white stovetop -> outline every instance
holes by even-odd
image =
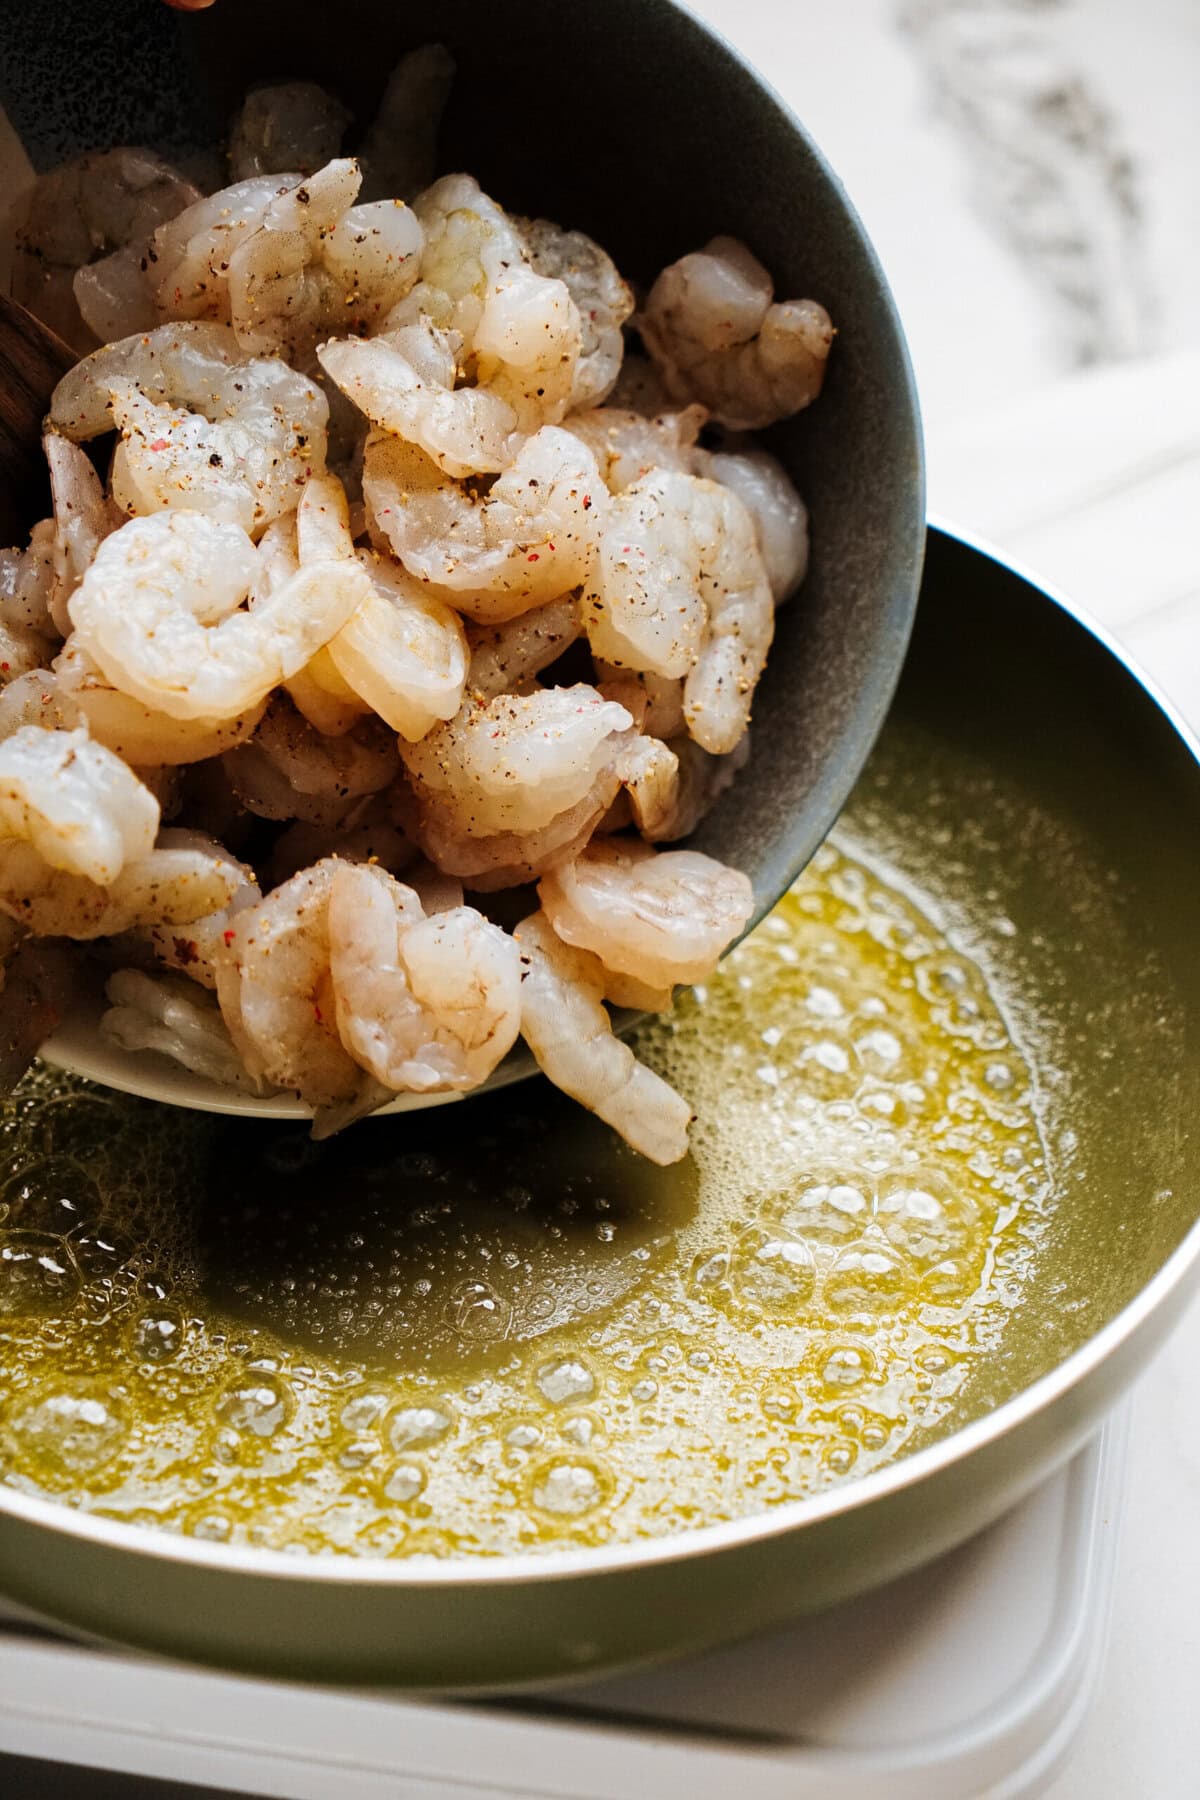
[[[1200,730],[1200,171],[1200,4],[1186,0],[849,0],[691,0],[695,8],[769,73],[841,174],[889,272],[912,348],[927,427],[931,509],[994,542],[1094,611]],[[1200,1361],[1200,1306],[1195,1306],[1136,1393],[1111,1642],[1096,1705],[1047,1800],[1189,1800],[1200,1791],[1200,1562],[1194,1545],[1200,1486],[1194,1371]]]

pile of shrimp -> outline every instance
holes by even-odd
[[[403,61],[355,155],[340,154],[349,117],[337,99],[304,82],[252,92],[231,132],[230,185],[207,195],[144,149],[113,151],[57,170],[34,189],[20,242],[15,289],[83,353],[54,393],[44,439],[53,505],[25,548],[0,552],[0,938],[10,992],[36,994],[40,957],[73,940],[107,981],[103,1033],[128,1052],[166,1056],[216,1084],[299,1096],[325,1135],[405,1093],[465,1092],[485,1081],[521,1036],[548,1077],[658,1163],[686,1155],[690,1108],[615,1035],[609,1006],[665,1011],[677,984],[704,981],[753,914],[747,876],[680,844],[738,773],[777,609],[804,578],[807,512],[782,465],[745,435],[806,407],[819,392],[833,326],[816,301],[776,301],[770,276],[741,242],[721,237],[663,270],[640,302],[603,249],[580,231],[508,213],[466,173],[432,179],[435,130],[453,66],[435,46]]]

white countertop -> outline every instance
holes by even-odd
[[[1195,727],[1200,728],[1200,128],[1200,6],[1189,0],[847,0],[823,8],[798,0],[693,0],[694,7],[760,65],[801,116],[847,185],[888,270],[910,341],[926,418],[932,510],[982,536],[1072,595],[1113,631]],[[1195,1552],[1200,1486],[1194,1371],[1200,1363],[1200,1305],[1194,1307],[1137,1391],[1109,1651],[1096,1703],[1047,1800],[1189,1800],[1200,1791],[1200,1559]]]

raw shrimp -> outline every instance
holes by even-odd
[[[473,337],[477,389],[496,396],[512,408],[520,435],[528,435],[543,426],[558,423],[576,401],[579,366],[584,339],[581,317],[566,282],[541,276],[525,268],[515,268],[492,287]]]
[[[398,195],[407,199],[423,190],[432,180],[435,166],[437,129],[452,85],[455,69],[454,59],[442,45],[432,44],[415,49],[402,58],[390,75],[375,118],[362,143],[360,158],[364,171],[364,192],[368,199]]]
[[[653,821],[641,826],[643,835],[651,842],[675,842],[690,835],[733,781],[748,759],[750,751],[750,733],[747,729],[731,753],[719,756],[711,755],[688,736],[673,737],[668,746],[676,759],[676,769],[668,804],[657,813]]]
[[[696,440],[708,416],[703,406],[690,406],[678,411],[664,411],[652,417],[608,405],[572,414],[565,427],[590,447],[610,492],[619,493],[658,469],[695,473]]]
[[[340,1039],[361,1066],[392,1091],[464,1091],[483,1082],[515,1042],[521,1019],[521,956],[513,939],[471,907],[460,905],[427,918],[417,893],[376,866],[345,864],[334,874],[329,901],[330,962]]]
[[[573,946],[591,951],[608,967],[652,986],[703,981],[712,974],[721,955],[749,920],[755,903],[749,878],[695,851],[658,852],[635,839],[594,841],[575,862],[561,866],[539,881],[539,899],[556,933]]]
[[[539,690],[525,697],[504,695],[485,703],[470,701],[452,722],[438,727],[418,744],[402,744],[401,752],[418,796],[447,809],[462,829],[474,835],[537,831],[585,799],[612,763],[633,723],[629,713],[583,684],[572,687]]]
[[[230,172],[235,183],[265,175],[277,175],[294,169],[302,176],[310,175],[337,155],[351,115],[338,98],[313,82],[298,81],[253,88],[247,95],[231,129],[229,147]]]
[[[761,450],[714,453],[698,450],[694,457],[694,472],[728,487],[743,501],[754,522],[757,539],[776,605],[789,597],[802,582],[807,568],[809,549],[808,512],[783,465],[771,454]]]
[[[186,925],[227,905],[237,888],[236,868],[220,846],[196,833],[165,830],[148,854],[127,861],[114,881],[100,885],[83,876],[52,867],[28,842],[0,839],[0,907],[37,935],[89,940],[154,925]]]
[[[522,984],[521,1031],[544,1073],[554,1083],[616,1129],[632,1147],[662,1166],[681,1160],[687,1153],[691,1108],[659,1076],[637,1061],[629,1047],[616,1038],[603,1003],[604,988],[595,959],[568,946],[556,935],[544,913],[535,913],[516,928],[515,936],[527,963]]]
[[[42,521],[34,527],[29,546],[24,550],[0,550],[0,686],[31,673],[47,662],[56,633],[50,611],[55,584],[54,565],[55,526],[52,520]]]
[[[153,1052],[164,1056],[205,1079],[246,1092],[262,1094],[265,1086],[246,1072],[215,1000],[192,984],[174,977],[154,977],[135,969],[123,969],[110,976],[105,991],[110,1005],[100,1019],[100,1034],[127,1052]]]
[[[48,432],[43,440],[52,490],[55,533],[53,551],[54,579],[48,602],[49,617],[58,636],[65,637],[71,629],[67,603],[102,542],[121,521],[121,514],[107,500],[98,475],[87,453],[74,441],[55,432]]]
[[[216,967],[218,998],[223,1016],[249,1075],[294,1092],[315,1108],[352,1102],[363,1087],[363,1074],[343,1046],[336,1030],[336,1005],[330,975],[329,899],[335,873],[343,866],[336,858],[326,858],[283,883],[258,904],[239,911],[230,921],[227,943]]]
[[[773,304],[773,284],[767,271],[739,240],[717,236],[704,248],[667,267],[656,280],[638,321],[643,339],[669,393],[679,401],[700,401],[719,422],[735,429],[757,429],[789,416],[810,404],[820,391],[834,332],[829,315],[819,303],[808,299]]]
[[[404,303],[402,324],[424,314],[439,326],[456,330],[469,351],[474,345],[476,331],[491,293],[514,270],[528,266],[528,255],[518,227],[469,175],[458,173],[442,177],[414,199],[413,208],[425,232],[420,283]]]
[[[299,184],[303,178],[299,170],[249,177],[196,202],[155,232],[150,257],[157,309],[164,318],[179,320],[212,320],[228,324],[230,319],[229,268],[235,248],[260,227],[271,202]]]
[[[577,856],[611,807],[621,785],[614,766],[599,775],[586,795],[539,830],[478,835],[465,829],[456,812],[425,797],[410,808],[398,802],[402,824],[433,863],[481,893],[525,885],[559,863]]]
[[[208,512],[254,531],[296,506],[303,479],[324,469],[328,406],[318,386],[279,361],[248,357],[228,327],[204,322],[167,325],[101,348],[65,376],[52,396],[50,423],[74,440],[88,440],[117,426],[123,434],[113,466],[113,495],[126,512],[147,513],[171,507]]]
[[[517,219],[513,221],[520,231],[536,274],[564,282],[581,318],[582,340],[570,397],[570,410],[597,406],[608,396],[618,379],[624,355],[623,326],[634,310],[634,295],[605,251],[583,232],[565,229],[545,219]]]
[[[545,427],[526,442],[512,465],[481,499],[446,476],[423,453],[397,439],[374,436],[368,441],[364,471],[364,492],[369,512],[409,572],[439,589],[443,597],[481,623],[497,624],[561,595],[585,580],[592,567],[609,499],[590,450],[562,428]]]
[[[450,476],[463,477],[502,470],[513,460],[518,422],[516,413],[503,397],[477,387],[454,388],[461,339],[457,333],[440,329],[423,319],[368,340],[344,339],[321,345],[317,355],[326,373],[373,424],[419,448]]]
[[[130,769],[110,751],[91,742],[85,729],[50,732],[28,724],[0,743],[0,838],[28,843],[47,865],[103,885],[113,883],[125,865],[150,853],[159,823],[159,806]]]
[[[426,235],[419,285],[389,313],[388,332],[426,320],[457,335],[457,349],[469,363],[478,392],[488,392],[511,407],[521,434],[560,420],[572,404],[584,338],[583,323],[566,281],[535,273],[520,230],[468,175],[445,176],[413,203]]]
[[[233,915],[244,907],[257,904],[262,896],[252,869],[228,853],[217,841],[201,832],[175,830],[161,833],[158,844],[176,851],[195,851],[208,860],[211,874],[228,881],[228,897],[216,908],[186,921],[182,929],[177,924],[153,924],[141,927],[136,936],[149,945],[157,961],[208,988],[216,988],[216,965],[225,947],[225,934]]]
[[[254,353],[308,359],[322,336],[339,329],[361,333],[374,328],[415,283],[424,236],[415,214],[398,199],[354,205],[362,177],[355,160],[338,158],[268,204],[259,229],[243,238],[231,255],[228,279],[231,324],[242,347]]]
[[[406,741],[419,741],[432,727],[455,716],[462,701],[469,659],[466,636],[459,616],[437,596],[428,593],[391,558],[371,550],[361,550],[357,558],[370,579],[371,593],[329,645],[327,654],[343,681]]]
[[[37,668],[8,682],[0,691],[0,741],[7,739],[26,726],[36,726],[47,731],[62,731],[85,725],[83,714],[71,695],[63,687],[54,671],[46,668]]]
[[[18,227],[12,294],[82,354],[92,347],[93,334],[102,338],[154,322],[154,313],[144,269],[151,233],[198,199],[198,190],[175,170],[146,150],[120,147],[104,153],[85,155],[40,177],[31,192],[22,223]],[[131,303],[140,313],[133,323],[108,330],[114,318],[124,319]]]
[[[180,719],[150,708],[112,684],[74,637],[53,663],[59,696],[76,709],[94,739],[134,766],[157,764],[172,767],[198,762],[231,749],[253,735],[264,710],[265,700],[229,720]]]
[[[660,470],[614,498],[600,547],[598,578],[587,606],[588,631],[594,654],[610,662],[671,677],[686,676],[684,711],[689,731],[705,749],[719,754],[733,749],[748,723],[754,688],[764,666],[773,631],[772,597],[749,512],[731,491],[711,481]]]
[[[362,799],[389,786],[400,770],[394,740],[379,720],[364,720],[353,732],[334,738],[324,737],[300,714],[286,697],[273,695],[253,739],[228,753],[223,763],[236,793],[248,810],[263,818],[281,820],[299,819],[315,825],[332,826],[344,822]]]
[[[680,736],[686,729],[683,708],[684,682],[679,678],[667,678],[650,671],[626,669],[597,657],[593,659],[599,691],[625,705],[634,715],[640,730],[647,735],[666,741]]]
[[[318,650],[306,665],[283,685],[298,709],[316,729],[326,736],[344,735],[371,709],[349,688],[330,659],[327,647]],[[257,605],[300,571],[297,524],[298,511],[271,524],[258,543],[260,568],[252,603]],[[303,490],[307,496],[313,481],[326,479],[313,477]]]
[[[171,511],[132,521],[104,543],[69,605],[79,642],[113,683],[151,708],[187,720],[233,719],[257,705],[275,686],[292,678],[347,621],[369,591],[368,579],[355,560],[339,559],[309,564],[247,611],[237,610],[260,572],[253,544],[239,527],[193,512]]]
[[[507,692],[516,692],[534,676],[558,658],[582,633],[582,618],[577,594],[571,593],[490,629],[477,625],[468,632],[471,653],[466,685],[471,695],[489,699]]]
[[[416,741],[436,723],[452,718],[461,704],[467,664],[466,638],[459,616],[412,578],[391,557],[365,549],[357,556],[371,583],[370,592],[354,616],[302,676],[298,695],[293,682],[293,695],[306,715],[313,698],[312,687],[335,708],[346,698],[374,711],[404,738]],[[297,543],[301,564],[319,557],[355,556],[344,492],[334,476],[310,480],[297,513]]]
[[[543,910],[564,942],[598,956],[606,967],[656,987],[681,981],[705,981],[754,910],[754,892],[746,876],[693,850],[654,850],[634,839],[605,838],[592,843],[577,859],[547,874],[537,886]]]
[[[633,820],[640,832],[649,839],[657,837],[673,818],[678,800],[679,764],[676,754],[662,741],[651,736],[638,734],[632,737],[617,754],[615,768],[627,795]]]

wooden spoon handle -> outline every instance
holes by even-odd
[[[40,447],[43,422],[57,380],[79,359],[73,351],[30,313],[7,296],[0,294],[0,544],[15,543],[46,510],[47,475]]]

